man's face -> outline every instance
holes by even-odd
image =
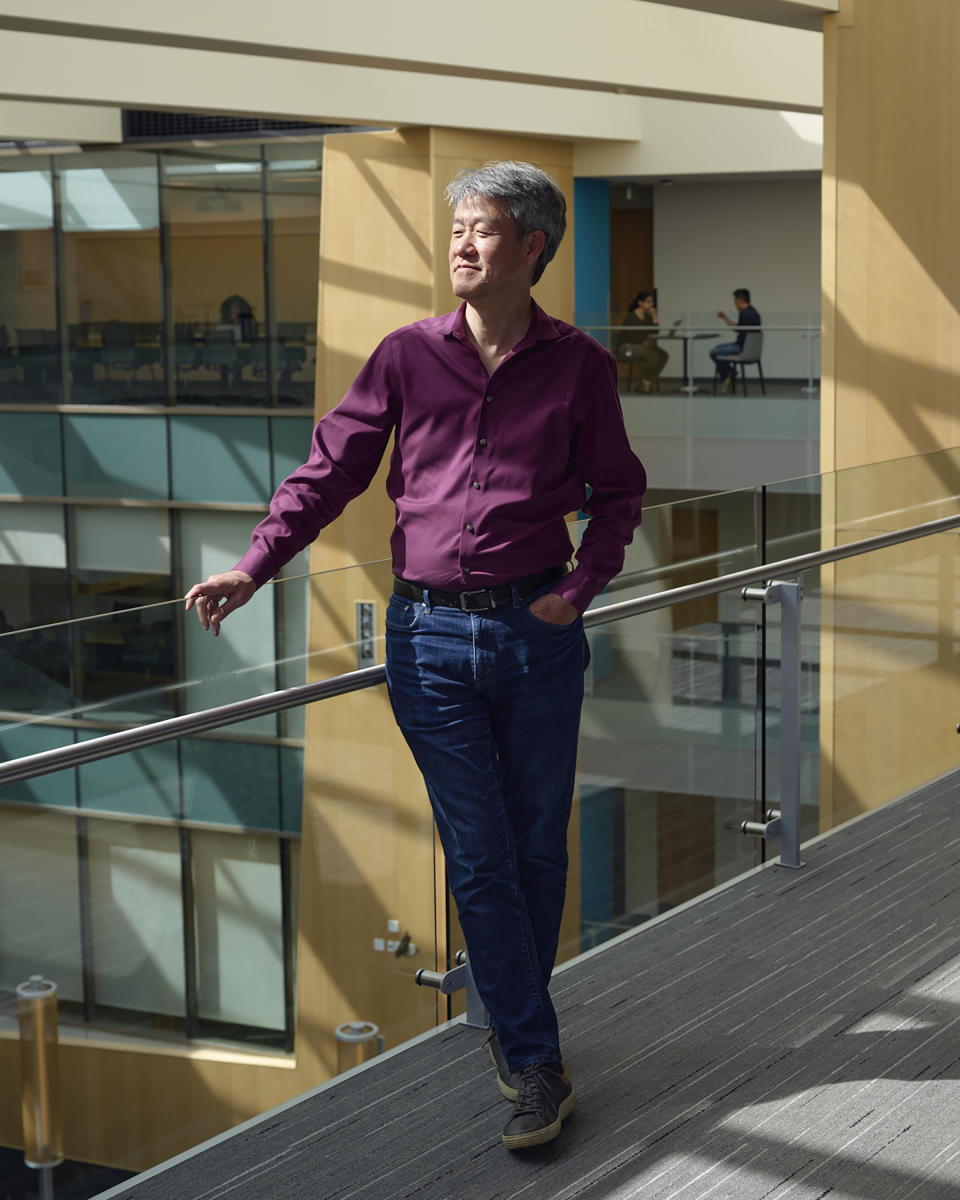
[[[518,237],[515,222],[498,211],[489,201],[468,199],[458,206],[453,222],[449,254],[451,280],[454,293],[458,298],[473,301],[498,295],[529,291],[533,270],[543,246],[544,236],[542,231],[534,231],[522,239]]]
[[[748,306],[748,302],[743,298],[738,296],[734,296],[734,303],[735,307],[739,310],[743,310]]]

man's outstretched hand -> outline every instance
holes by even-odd
[[[205,582],[193,585],[185,595],[185,610],[195,608],[202,627],[217,636],[221,622],[232,612],[249,601],[256,591],[256,586],[252,578],[243,571],[234,570],[223,573],[210,575]]]

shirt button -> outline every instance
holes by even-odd
[[[485,399],[485,402],[488,403],[488,404],[492,402],[493,398],[493,397],[488,395]]]
[[[480,489],[481,485],[479,481],[473,481],[472,486],[472,487],[476,489]]]
[[[472,533],[474,532],[474,528],[472,524],[471,523],[467,523],[465,527],[467,531]]]
[[[487,439],[485,438],[479,438],[479,444],[484,447],[487,443]]]
[[[470,568],[468,567],[464,567],[463,570],[464,575],[469,575],[470,573]]]

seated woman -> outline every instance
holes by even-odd
[[[656,338],[651,335],[641,337],[631,328],[625,328],[619,336],[616,349],[617,357],[630,363],[628,386],[632,391],[634,368],[638,370],[642,391],[648,393],[659,388],[659,377],[670,356],[658,346]],[[622,324],[629,327],[659,327],[659,319],[654,302],[654,294],[650,291],[644,290],[639,292],[630,305]]]

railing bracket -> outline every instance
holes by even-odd
[[[444,972],[433,971],[421,967],[414,976],[415,983],[419,986],[434,988],[445,995],[450,995],[462,988],[466,989],[466,1005],[465,1024],[480,1028],[488,1028],[488,1015],[476,987],[466,951],[461,949],[455,957],[458,965]]]

